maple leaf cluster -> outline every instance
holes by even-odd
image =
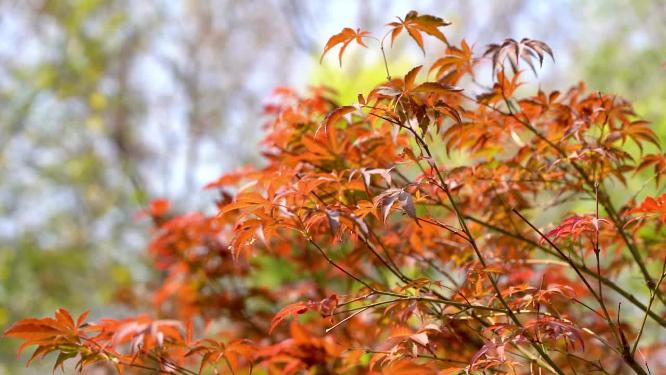
[[[456,46],[441,31],[449,22],[413,11],[393,22],[381,40],[360,29],[345,28],[329,40],[322,55],[340,45],[339,60],[352,41],[366,48],[371,41],[378,42],[383,58],[385,38],[392,42],[404,32],[423,50],[425,33],[443,43],[442,52],[428,70],[417,66],[401,77],[391,78],[386,60],[387,80],[352,103],[337,103],[331,90],[320,86],[302,94],[287,88],[277,89],[266,108],[269,119],[263,144],[264,167],[239,169],[205,186],[220,193],[216,214],[173,213],[167,200],[156,200],[144,213],[152,218],[156,229],[148,252],[164,276],[152,299],[152,315],[87,322],[86,313],[74,322],[67,311],[59,309],[54,318],[25,319],[8,328],[4,335],[24,340],[21,347],[37,346],[33,359],[57,351],[56,368],[72,357],[78,370],[107,363],[121,371],[189,374],[206,372],[292,374],[302,373],[441,374],[478,373],[664,373],[665,317],[663,224],[666,220],[666,196],[648,197],[640,204],[610,192],[627,187],[632,176],[653,166],[658,187],[665,159],[651,125],[636,116],[629,102],[613,95],[587,91],[582,83],[566,91],[525,93],[522,62],[534,71],[552,51],[543,41],[508,39],[478,55],[464,39]],[[269,259],[283,269],[279,282],[269,287],[257,281]],[[480,69],[493,74],[491,86],[474,84]],[[577,212],[575,201],[593,201],[593,211]],[[626,273],[637,274],[637,287],[626,284]],[[455,162],[452,153],[465,155],[464,162]]]

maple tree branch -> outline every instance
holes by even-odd
[[[373,254],[377,258],[381,261],[384,266],[403,282],[407,283],[412,280],[402,273],[402,272],[393,260],[390,255],[388,251],[379,240],[379,238],[373,231],[369,230],[369,234],[374,237],[384,251],[388,260],[388,262],[382,257],[380,255],[377,251],[366,239],[359,236],[360,239]]]
[[[601,191],[601,202],[627,247],[631,255],[638,266],[649,289],[651,290],[655,288],[655,282],[648,270],[646,265],[632,240],[628,236],[624,229],[624,224],[609,197],[604,191]],[[463,97],[476,103],[492,110],[503,116],[511,117],[552,148],[564,159],[568,159],[568,156],[564,150],[550,140],[539,131],[526,119],[520,118],[513,110],[507,99],[502,89],[502,95],[509,111],[508,113],[501,110],[493,106],[466,95],[460,94]],[[598,195],[597,188],[598,184],[591,180],[589,176],[578,163],[570,160],[570,164],[583,179],[588,187],[594,190],[596,195]],[[660,301],[666,305],[666,297],[664,297],[660,290],[656,290],[656,294]]]
[[[417,354],[415,358],[420,358],[438,360],[438,361],[455,363],[468,365],[468,363],[464,361],[449,359],[436,356],[425,355],[421,354]],[[394,353],[387,351],[381,351],[364,348],[350,348],[347,350],[362,350],[369,354],[385,354],[389,355]]]
[[[88,342],[94,345],[99,349],[99,353],[104,354],[113,364],[137,368],[145,370],[154,371],[160,374],[173,374],[174,372],[187,375],[196,375],[198,374],[184,367],[178,365],[167,359],[162,357],[158,357],[153,354],[148,352],[146,353],[149,358],[159,363],[163,361],[172,369],[168,370],[163,370],[159,368],[155,368],[136,363],[134,361],[130,362],[121,361],[116,353],[111,352],[107,348],[96,341],[88,337],[81,335],[77,335],[78,339]],[[88,350],[92,350],[89,347]]]
[[[373,306],[367,306],[363,308],[356,311],[351,314],[330,327],[325,329],[325,333],[327,334],[339,326],[343,324],[347,321],[356,316],[371,308]]]
[[[411,257],[416,260],[426,262],[431,268],[439,273],[445,277],[455,288],[460,289],[460,286],[450,273],[445,270],[434,262],[434,260],[426,258],[426,257],[415,254],[405,254],[405,255]]]
[[[174,363],[174,362],[167,358],[163,357],[150,353],[148,353],[148,357],[157,362],[161,364],[163,363],[165,364],[173,370],[181,372],[184,374],[191,375],[198,375],[197,373],[186,368],[178,365]]]
[[[466,310],[473,309],[503,314],[507,312],[503,309],[480,305],[476,305],[468,303],[457,302],[449,299],[424,297],[418,296],[413,296],[394,294],[398,296],[398,298],[391,300],[377,302],[359,307],[346,309],[347,310],[336,311],[333,315],[341,314],[388,304],[406,301],[417,301],[434,303],[452,306]],[[524,309],[523,313],[532,312]],[[486,315],[489,316],[496,316],[494,315]]]
[[[408,129],[422,146],[428,158],[428,162],[430,166],[435,172],[441,185],[439,186],[444,192],[449,200],[458,220],[481,264],[485,268],[487,264],[482,254],[475,241],[473,236],[466,223],[463,215],[456,203],[454,198],[435,161],[433,155],[430,151],[426,142],[410,127],[400,124],[401,127]],[[500,302],[504,307],[510,318],[518,327],[524,328],[522,324],[504,298],[496,281],[491,274],[486,274]],[[525,336],[532,346],[551,367],[559,374],[564,375],[562,371],[543,348],[527,333]]]
[[[373,237],[384,251],[389,262],[386,261],[376,250],[372,244],[363,236],[359,236],[359,238],[380,262],[392,273],[403,282],[407,284],[412,281],[410,278],[403,274],[391,257],[388,250],[381,241],[374,231],[368,229],[368,234]],[[419,290],[431,293],[444,300],[446,298],[436,291],[432,290],[426,286],[421,286]],[[314,192],[311,193],[323,204],[327,204],[319,195]],[[383,294],[387,294],[387,293],[371,289],[373,293]],[[323,249],[319,248],[321,251],[323,254]],[[344,205],[344,202],[338,202],[340,203]]]
[[[655,283],[634,243],[625,232],[623,223],[617,211],[614,207],[610,198],[603,190],[601,197],[603,206],[613,222],[618,232],[622,238],[639,268],[647,284],[649,289],[654,289]],[[559,153],[562,158],[568,159],[568,156],[564,150],[551,141],[534,127],[528,119],[521,119],[513,110],[502,90],[502,95],[507,105],[509,112],[508,114],[495,108],[501,114],[510,116],[527,128],[531,132]],[[582,167],[571,159],[570,164],[583,179],[588,187],[594,190],[598,200],[598,183],[592,180]],[[656,294],[661,301],[666,305],[666,298],[662,295],[661,291],[657,290]]]
[[[562,352],[567,356],[580,361],[590,366],[607,375],[611,374],[602,366],[600,361],[598,359],[596,364],[595,362],[574,354],[566,352]]]
[[[537,228],[524,216],[516,209],[514,208],[511,210],[524,222],[533,230],[557,252],[561,258],[565,260],[574,270],[578,276],[593,296],[600,304],[605,311],[605,305],[601,302],[599,297],[593,287],[589,283],[577,266],[575,262],[572,261],[570,257],[566,256],[562,250],[547,236],[544,234]]]
[[[358,277],[354,275],[340,266],[331,259],[326,253],[308,234],[307,239],[320,253],[329,263],[342,272],[356,281],[363,285],[371,291],[375,293],[380,293],[380,291],[376,289],[369,284]]]
[[[651,290],[651,294],[647,308],[645,313],[642,319],[641,325],[639,331],[635,340],[631,351],[631,355],[634,356],[643,333],[648,316],[652,306],[652,304],[655,298],[656,293],[654,289]],[[666,259],[665,257],[660,277],[655,288],[659,288],[659,287],[666,276]]]
[[[655,284],[654,280],[651,276],[641,256],[633,242],[626,233],[622,222],[608,195],[602,191],[601,198],[601,202],[627,247],[640,270],[649,288],[653,289]],[[551,141],[526,120],[520,118],[513,111],[511,105],[508,104],[508,100],[502,90],[502,95],[509,109],[509,113],[503,111],[493,106],[466,95],[460,94],[463,97],[479,105],[481,105],[494,111],[503,116],[511,117],[521,124],[550,147],[557,151],[563,159],[568,159],[568,155],[557,145]],[[570,161],[570,164],[583,179],[586,185],[594,190],[595,184],[584,170],[574,161]],[[666,297],[664,297],[660,290],[657,290],[656,295],[666,305]]]
[[[384,40],[382,38],[382,41],[380,43],[380,48],[382,55],[383,60],[386,73],[386,77],[387,81],[391,81],[391,76],[389,70],[387,59],[383,43]]]
[[[550,372],[555,374],[557,373],[548,363],[544,362],[544,360],[538,356],[517,345],[514,343],[512,343],[512,346],[516,348],[519,351],[526,357],[531,360],[538,363],[538,365],[546,369]]]
[[[595,205],[596,209],[595,213],[595,217],[597,221],[595,223],[595,238],[593,246],[593,250],[595,254],[596,263],[597,269],[597,274],[601,276],[600,254],[599,241],[599,205],[598,182],[595,182]],[[598,301],[601,307],[607,321],[614,335],[619,342],[621,342],[620,338],[617,331],[616,332],[617,327],[615,327],[606,307],[603,296],[603,290],[600,278],[597,278],[598,288]]]
[[[611,280],[590,269],[582,263],[578,263],[569,257],[563,257],[558,253],[553,250],[551,250],[528,238],[510,232],[475,217],[467,215],[467,219],[494,231],[515,239],[522,241],[549,254],[566,261],[567,265],[570,265],[570,262],[574,263],[582,272],[599,280],[605,285],[626,299],[642,311],[648,311],[647,306],[641,302],[632,294],[619,286]],[[663,327],[666,327],[666,320],[659,315],[651,311],[647,314],[656,322]]]
[[[421,218],[419,217],[417,220],[425,222],[429,224],[437,226],[446,230],[457,236],[462,239],[468,243],[470,243],[470,240],[464,235],[454,228],[448,225],[438,222],[440,221]]]
[[[336,309],[358,301],[363,300],[370,297],[375,294],[375,292],[371,292],[359,297],[353,298],[344,302],[338,303],[338,306],[337,304]],[[335,315],[335,313],[331,314],[334,315]]]
[[[477,245],[470,231],[465,222],[464,216],[459,209],[432,155],[426,142],[418,134],[414,129],[393,120],[388,119],[383,116],[377,115],[376,116],[407,130],[414,136],[416,141],[419,146],[428,157],[427,161],[430,166],[436,173],[441,185],[438,185],[444,192],[448,198],[462,228],[466,235],[467,239],[471,245],[484,268],[486,267],[486,262]],[[523,327],[521,322],[515,315],[510,307],[503,297],[496,281],[489,273],[487,277],[490,281],[497,295],[499,301],[504,306],[509,317],[518,327]],[[530,343],[551,367],[559,374],[564,374],[549,356],[545,350],[530,336],[526,334],[526,337]]]
[[[465,218],[494,231],[523,242],[541,250],[548,254],[559,258],[565,261],[567,266],[573,264],[584,273],[593,277],[626,299],[642,311],[643,311],[652,319],[662,327],[666,327],[666,319],[647,308],[647,306],[641,302],[631,293],[622,288],[613,281],[590,269],[583,263],[577,263],[567,256],[551,250],[528,238],[511,232],[470,215],[465,215]],[[453,209],[443,204],[444,207],[453,211]]]
[[[633,355],[630,351],[620,324],[619,321],[619,310],[618,313],[618,324],[614,323],[609,314],[603,302],[582,274],[578,269],[573,262],[570,262],[574,270],[584,283],[590,292],[600,304],[610,328],[616,337],[620,345],[622,354],[621,357],[636,373],[645,374],[645,371],[636,362]],[[560,249],[544,234],[540,231],[528,220],[515,209],[512,210],[527,224],[555,249],[559,253],[568,259]]]
[[[599,210],[598,187],[598,183],[595,183],[595,215],[596,221],[595,234],[595,238],[593,248],[595,255],[597,270],[597,274],[599,277],[597,278],[598,284],[599,301],[603,306],[604,312],[607,314],[605,304],[604,306],[603,290],[601,280],[600,278],[601,274],[600,256],[599,239]],[[611,320],[609,319],[611,318],[607,316],[607,319]]]
[[[407,301],[419,301],[435,303],[453,306],[460,308],[464,308],[463,312],[472,309],[483,310],[487,311],[500,312],[504,313],[506,310],[479,305],[474,305],[452,301],[450,300],[430,298],[426,297],[408,296],[404,296],[393,300],[383,301],[373,303],[359,307],[347,309],[342,311],[338,311],[333,314],[334,315],[350,312],[353,313],[332,326],[326,329],[326,334],[350,319],[369,309],[383,305]]]
[[[376,250],[363,236],[359,236],[360,239],[373,254],[385,267],[399,279],[404,282],[408,282],[409,278],[408,278],[403,274],[390,256],[388,252],[383,246],[380,241],[378,241],[386,253],[386,256],[389,261],[387,262]],[[319,195],[314,192],[310,193],[317,198],[324,206],[326,203]],[[374,232],[369,230],[368,234],[372,235],[378,240],[378,238]]]

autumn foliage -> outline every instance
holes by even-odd
[[[444,33],[449,22],[413,11],[388,25],[389,30],[381,40],[366,31],[345,28],[328,41],[323,56],[338,47],[340,63],[348,46],[376,47],[385,64],[387,80],[352,103],[337,103],[331,90],[321,86],[303,94],[287,88],[277,89],[265,109],[269,116],[263,145],[264,167],[238,170],[210,183],[206,188],[220,191],[215,214],[174,214],[166,201],[156,201],[144,213],[153,219],[156,231],[148,252],[165,277],[152,295],[153,312],[135,318],[88,321],[85,314],[75,320],[62,308],[51,318],[21,320],[6,330],[5,335],[23,340],[21,348],[35,345],[34,359],[56,351],[56,367],[71,358],[79,369],[109,365],[127,373],[231,373],[310,374],[607,373],[665,373],[666,337],[663,224],[666,220],[666,196],[648,197],[627,187],[636,174],[652,171],[658,187],[666,162],[651,124],[637,117],[630,103],[617,96],[587,90],[581,83],[564,92],[544,92],[532,83],[539,67],[554,54],[544,42],[528,39],[502,41],[477,54],[465,39],[455,45]],[[428,40],[444,47],[430,67],[417,66],[401,77],[392,77],[384,48],[406,35],[423,51]],[[254,276],[265,266],[259,259],[273,259],[288,268],[289,277],[270,288],[256,284]],[[490,86],[478,79],[493,76]]]

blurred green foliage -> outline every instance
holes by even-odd
[[[607,2],[592,5],[590,11],[602,18],[611,19],[605,30],[603,37],[592,50],[583,50],[578,52],[582,60],[582,75],[590,87],[606,92],[616,93],[634,102],[638,114],[655,123],[661,140],[666,140],[666,71],[666,50],[663,42],[666,38],[666,25],[663,20],[666,15],[666,6],[662,3],[644,0],[629,1],[613,0]],[[618,9],[622,11],[622,17],[618,16]]]
[[[120,253],[132,245],[137,252],[145,241],[129,241],[134,230],[135,236],[148,229],[133,223],[132,214],[140,208],[135,189],[127,189],[126,179],[113,164],[118,161],[103,148],[112,137],[106,124],[110,111],[121,110],[127,99],[120,90],[109,89],[108,79],[118,72],[119,57],[129,41],[131,28],[120,2],[92,0],[47,1],[27,10],[4,3],[1,7],[15,17],[12,22],[34,24],[32,42],[22,45],[19,39],[11,41],[23,52],[11,56],[0,70],[4,77],[0,86],[0,96],[5,104],[0,112],[0,180],[0,214],[3,230],[0,234],[0,326],[4,327],[13,321],[26,316],[50,314],[57,307],[66,307],[77,313],[88,307],[98,310],[108,302],[115,288],[129,285],[132,280]],[[0,374],[20,372],[42,373],[46,370],[38,366],[27,371],[15,361],[16,342],[2,339],[0,343]]]

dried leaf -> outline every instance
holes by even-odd
[[[392,22],[387,25],[391,27],[391,46],[403,29],[406,29],[408,33],[417,44],[421,50],[425,53],[423,42],[422,32],[435,37],[445,43],[449,44],[444,35],[438,28],[450,25],[451,23],[442,19],[441,18],[429,15],[420,15],[415,11],[412,10],[405,16],[404,21],[402,18],[398,17],[399,22]]]
[[[338,44],[342,44],[339,53],[339,61],[340,67],[342,64],[342,58],[345,50],[351,42],[355,40],[358,44],[362,46],[367,48],[367,45],[363,42],[363,38],[369,36],[368,32],[358,29],[354,30],[350,28],[344,28],[341,32],[332,36],[328,41],[320,58],[320,64],[327,52]]]
[[[324,132],[327,133],[328,132],[328,128],[345,115],[356,111],[356,108],[353,106],[343,106],[335,109],[327,114],[321,125],[324,129]]]

